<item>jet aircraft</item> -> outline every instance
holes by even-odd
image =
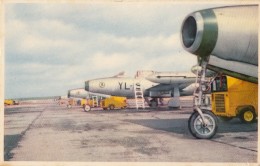
[[[234,6],[214,8],[194,12],[188,15],[183,22],[181,30],[181,42],[185,50],[198,56],[198,59],[208,61],[207,68],[217,72],[219,72],[244,80],[256,83],[258,82],[258,9],[258,5],[243,5],[239,6]]]
[[[85,82],[85,90],[90,92],[99,93],[115,96],[121,96],[129,98],[135,98],[135,86],[136,84],[140,85],[144,97],[151,107],[155,107],[159,104],[157,99],[164,98],[170,98],[175,97],[168,105],[170,107],[180,107],[179,96],[185,96],[192,95],[196,87],[195,81],[196,75],[192,73],[163,72],[147,71],[138,71],[135,78],[127,77],[123,76],[122,73],[113,77],[101,78],[97,79],[89,80]],[[149,101],[148,98],[153,98]]]
[[[218,126],[216,117],[211,111],[211,110],[205,96],[204,90],[207,83],[204,78],[207,69],[210,69],[218,73],[224,74],[254,83],[258,83],[258,5],[242,5],[238,6],[231,6],[208,9],[194,12],[190,14],[184,19],[181,30],[181,36],[182,44],[185,50],[197,56],[198,58],[198,64],[200,68],[197,73],[197,81],[199,84],[198,91],[194,95],[195,106],[194,107],[195,110],[190,117],[188,124],[189,129],[193,136],[200,138],[212,138],[217,131]]]

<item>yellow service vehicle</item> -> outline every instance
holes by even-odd
[[[67,107],[69,108],[73,108],[71,107],[77,105],[77,103],[73,98],[69,98],[71,99],[68,99],[68,102]]]
[[[68,108],[72,108],[72,106],[84,106],[84,103],[86,103],[86,99],[71,98],[69,98],[67,102],[68,103],[67,106]]]
[[[4,105],[14,105],[14,100],[9,99],[5,99],[4,101]]]
[[[98,105],[98,101],[94,99],[82,99],[81,102],[81,106],[86,107],[84,106],[89,105],[91,107],[97,107]]]
[[[219,117],[224,120],[229,120],[235,117],[239,117],[242,122],[248,123],[252,122],[256,119],[258,112],[258,84],[252,83],[227,76],[222,75],[214,79],[214,80],[211,84],[211,88],[212,112]]]
[[[118,108],[126,108],[126,99],[125,97],[111,96],[111,97],[104,99],[101,101],[101,107],[105,110],[109,109],[112,110]]]
[[[85,99],[81,100],[81,104],[83,107],[84,111],[89,112],[87,111],[91,111],[91,108],[95,107],[99,107],[100,106],[100,102],[102,98],[103,97],[97,96],[92,96],[91,98],[87,99]]]

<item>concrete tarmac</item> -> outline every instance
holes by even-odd
[[[90,112],[84,112],[82,108],[76,107],[69,109],[64,106],[50,105],[17,106],[5,108],[4,127],[4,147],[5,161],[62,161],[111,162],[240,162],[251,163],[257,162],[257,123],[247,124],[242,124],[238,119],[234,119],[228,122],[219,121],[219,128],[218,132],[212,139],[208,140],[196,139],[188,132],[188,119],[192,112],[192,108],[184,106],[181,110],[155,109],[136,110],[132,109],[105,111],[96,109]]]

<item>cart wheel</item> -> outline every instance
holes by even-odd
[[[109,104],[109,109],[112,110],[116,109],[115,108],[115,107],[112,103],[110,106]]]
[[[202,111],[205,119],[205,124],[203,124],[202,118],[198,112],[197,111],[193,112],[189,119],[188,124],[189,130],[194,137],[201,139],[209,139],[213,137],[216,134],[218,126],[217,123],[217,119],[215,115],[212,112],[208,111],[204,111],[206,110]]]
[[[255,122],[256,116],[255,112],[250,108],[248,106],[247,108],[243,110],[240,114],[240,120],[245,123],[252,123],[254,120]]]
[[[84,110],[85,112],[89,112],[91,109],[92,108],[88,105],[85,105]]]

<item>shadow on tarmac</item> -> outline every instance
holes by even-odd
[[[21,140],[22,136],[21,134],[16,134],[14,135],[5,135],[4,138],[4,161],[6,161],[10,160],[13,156],[13,154],[9,152],[13,149],[18,146],[19,141]]]
[[[189,131],[188,130],[188,120],[187,118],[184,118],[180,119],[154,119],[134,120],[126,120],[129,122],[140,125],[158,130],[164,130],[162,131],[172,132],[177,134],[190,135]],[[220,120],[218,120],[218,133],[223,133],[242,132],[248,132],[257,131],[257,124],[256,122],[248,124],[243,124],[245,123],[240,122],[240,120],[236,118],[235,118],[228,122],[224,122]]]

